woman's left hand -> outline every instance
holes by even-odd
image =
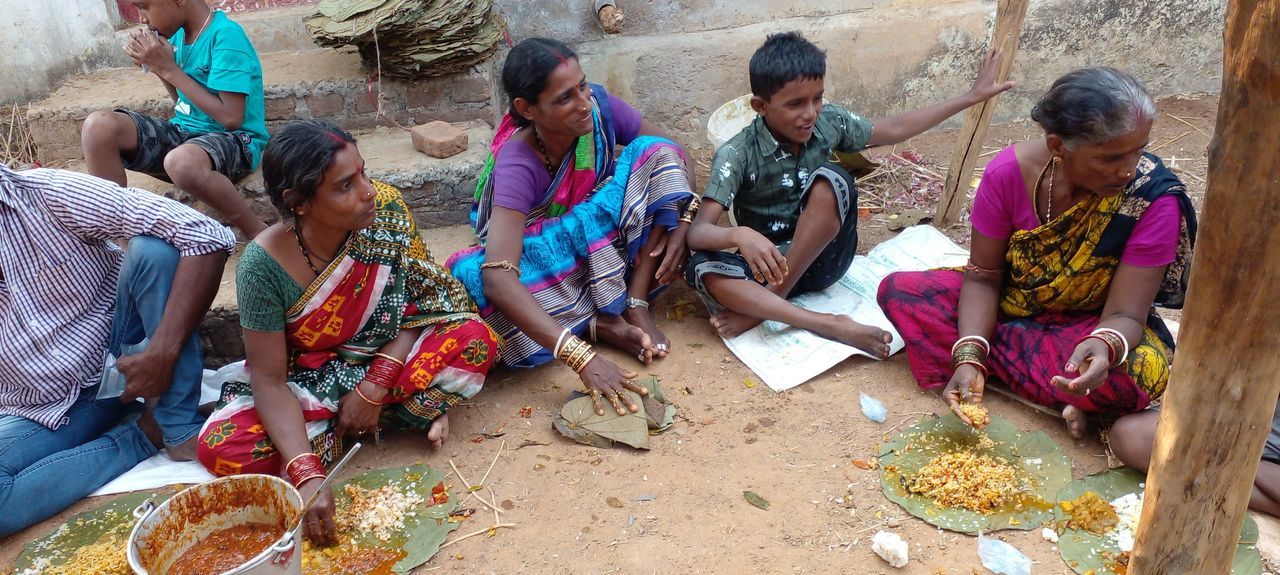
[[[1106,344],[1096,338],[1088,338],[1078,344],[1064,367],[1065,374],[1070,375],[1075,374],[1074,379],[1061,375],[1052,377],[1052,383],[1061,390],[1070,394],[1082,396],[1087,395],[1093,390],[1105,383],[1109,371],[1110,350]]]
[[[1001,52],[993,47],[987,53],[981,62],[975,82],[969,93],[978,101],[985,101],[1015,86],[1016,82],[1011,81],[997,82],[997,78],[1001,61]]]
[[[687,222],[680,222],[676,228],[670,231],[651,253],[651,257],[656,257],[661,254],[665,253],[655,275],[659,285],[668,285],[680,277],[688,260],[687,237],[690,226]]]
[[[341,398],[339,402],[337,432],[340,437],[351,435],[361,435],[378,432],[381,406],[368,402],[358,394],[362,392],[365,396],[374,401],[382,401],[387,393],[387,389],[377,385],[363,380],[359,385],[359,392],[354,390]]]

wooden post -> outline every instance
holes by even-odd
[[[997,96],[967,109],[963,127],[960,132],[957,148],[952,157],[944,189],[935,212],[934,224],[939,227],[946,227],[959,221],[961,210],[966,202],[966,195],[972,172],[982,151],[982,145],[999,97]],[[1001,51],[1002,57],[996,81],[1000,83],[1008,79],[1017,51],[1022,26],[1030,0],[999,0],[991,43]]]
[[[1280,327],[1280,162],[1280,0],[1230,0],[1226,17],[1223,82],[1215,134],[1210,150],[1207,194],[1174,367],[1160,422],[1129,574],[1229,574],[1252,484],[1280,389],[1280,354],[1275,350]]]

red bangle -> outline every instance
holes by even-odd
[[[988,377],[988,370],[985,365],[977,361],[971,360],[962,360],[964,361],[957,362],[955,366],[957,368],[962,365],[972,365],[981,372],[984,378]]]
[[[1096,334],[1088,334],[1080,339],[1077,345],[1091,339],[1095,339],[1103,343],[1107,347],[1108,353],[1108,365],[1110,369],[1116,367],[1116,360],[1115,362],[1117,352],[1111,341],[1100,335]]]
[[[365,375],[364,379],[382,387],[392,388],[396,386],[400,374],[403,369],[403,366],[381,356],[378,356],[370,363]]]
[[[285,471],[289,477],[292,484],[296,487],[300,487],[304,482],[317,476],[322,477],[326,475],[324,466],[321,457],[313,453],[304,453],[290,460],[286,466]]]

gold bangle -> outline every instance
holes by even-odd
[[[583,358],[593,353],[591,346],[580,339],[574,338],[572,349],[567,350],[563,359],[564,363],[576,371],[579,371],[584,363]]]
[[[384,403],[373,400],[367,396],[361,391],[359,387],[359,382],[353,389],[358,396],[369,404],[381,407]]]
[[[554,353],[555,358],[562,361],[566,360],[571,354],[573,350],[577,348],[576,337],[567,329],[562,333],[563,341],[558,341]]]
[[[492,269],[496,268],[514,272],[518,275],[520,275],[520,268],[516,265],[507,260],[502,260],[494,262],[485,262],[479,265],[480,269]]]
[[[404,361],[393,356],[382,352],[374,353],[375,357],[380,357],[386,359],[395,363],[401,366],[405,365]]]
[[[587,344],[583,343],[582,345],[575,347],[566,359],[566,363],[572,366],[576,365],[581,359],[584,356],[591,351],[591,347]]]
[[[577,365],[570,366],[576,373],[580,373],[586,366],[597,354],[592,350],[588,350],[588,351]]]

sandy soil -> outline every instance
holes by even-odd
[[[655,439],[649,453],[623,448],[604,450],[577,445],[559,436],[551,427],[552,415],[581,384],[565,366],[553,365],[529,371],[495,373],[482,395],[452,413],[452,436],[443,451],[429,452],[424,436],[394,435],[358,456],[352,471],[424,462],[447,471],[451,459],[470,480],[477,482],[497,456],[488,484],[507,508],[502,520],[518,524],[490,538],[475,537],[445,550],[417,572],[500,573],[857,573],[956,574],[985,573],[978,562],[975,538],[941,531],[910,516],[882,496],[876,472],[854,468],[851,459],[871,456],[887,435],[927,414],[946,411],[937,394],[918,390],[902,353],[885,362],[854,358],[787,393],[773,393],[723,347],[701,312],[678,321],[665,318],[659,323],[675,343],[673,355],[646,368],[616,352],[607,353],[622,365],[656,375],[679,409],[676,427]],[[1217,104],[1216,98],[1166,99],[1151,147],[1181,168],[1194,195],[1202,197],[1206,150]],[[1062,422],[990,393],[990,410],[1024,428],[1048,432],[1073,460],[1076,478],[1106,469],[1108,459],[1095,432],[1083,441],[1072,441]],[[1071,573],[1054,548],[1035,531],[997,533],[1036,561],[1035,573]],[[870,553],[870,536],[883,527],[901,534],[911,544],[911,563],[896,571]],[[0,565],[12,561],[23,544],[48,532],[69,515],[99,504],[91,500],[0,543]],[[946,132],[919,137],[907,146],[945,166],[955,138]],[[1039,133],[1028,122],[993,127],[987,143],[993,149]],[[859,391],[881,399],[889,408],[889,422],[877,425],[859,414]],[[863,250],[890,236],[883,226],[890,214],[876,214],[862,224]],[[457,229],[428,235],[434,252],[443,256],[466,239]],[[494,517],[481,508],[457,533],[488,528]],[[660,317],[670,303],[694,297],[688,287],[673,289],[655,309]],[[750,506],[741,495],[751,489],[773,503],[767,512]],[[844,508],[839,499],[851,493],[856,507]],[[523,406],[533,407],[532,418],[518,416]],[[613,496],[625,504],[617,509],[605,501]],[[1171,118],[1179,115],[1197,129]]]

